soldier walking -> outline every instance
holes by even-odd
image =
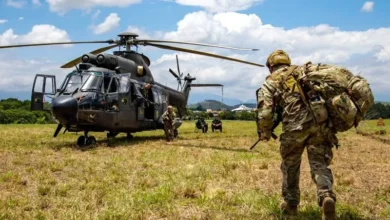
[[[283,127],[283,132],[280,137],[280,152],[282,160],[281,169],[283,175],[282,194],[284,201],[281,205],[282,212],[289,215],[296,215],[298,211],[298,206],[300,203],[300,192],[299,183],[301,158],[305,148],[307,149],[308,156],[311,172],[311,177],[317,188],[318,205],[322,208],[322,219],[336,219],[336,213],[335,208],[336,196],[333,191],[333,178],[331,170],[328,167],[333,157],[332,152],[333,146],[337,144],[337,139],[334,132],[327,125],[326,121],[315,119],[311,110],[305,103],[300,93],[297,83],[291,75],[294,71],[298,71],[300,67],[296,68],[291,66],[291,60],[287,53],[281,50],[277,50],[269,55],[266,65],[270,72],[258,94],[258,109],[257,130],[259,138],[264,141],[268,141],[272,133],[273,119],[275,114],[280,114]],[[282,112],[274,112],[275,107],[282,109]]]

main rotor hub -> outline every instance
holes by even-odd
[[[118,35],[119,39],[119,44],[125,46],[126,46],[126,51],[130,51],[130,48],[133,43],[132,42],[140,35],[134,34],[136,33],[127,32],[123,32]]]
[[[120,39],[121,44],[123,41],[124,45],[127,41],[136,39],[139,35],[136,34],[131,32],[122,32],[124,33],[120,33],[118,36]]]

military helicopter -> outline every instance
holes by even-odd
[[[128,139],[133,139],[132,133],[150,130],[163,129],[164,125],[161,116],[167,110],[168,104],[177,108],[179,117],[175,121],[175,136],[179,135],[177,129],[182,124],[181,117],[185,114],[189,94],[191,87],[224,86],[220,84],[195,84],[191,83],[197,79],[188,74],[183,78],[183,73],[180,73],[178,57],[177,62],[178,74],[169,68],[169,72],[178,80],[178,89],[176,90],[161,84],[155,81],[149,67],[151,63],[148,57],[131,49],[131,46],[152,46],[163,49],[190,53],[229,60],[256,66],[263,67],[263,65],[215,54],[200,51],[161,44],[166,43],[182,44],[211,47],[240,50],[254,51],[258,49],[247,49],[189,42],[158,40],[147,40],[139,39],[137,34],[125,32],[118,35],[118,40],[64,42],[14,45],[0,46],[0,49],[8,48],[70,44],[104,43],[111,44],[95,50],[76,58],[60,67],[67,68],[75,67],[75,69],[67,75],[59,88],[56,87],[56,79],[54,75],[47,75],[37,74],[34,79],[31,98],[31,110],[50,110],[58,125],[54,133],[55,138],[64,127],[64,132],[85,132],[77,139],[77,145],[84,146],[96,143],[96,137],[88,136],[89,132],[107,132],[107,138],[114,137],[120,133],[126,133]],[[119,50],[109,54],[103,52],[118,46]],[[45,95],[52,99],[49,106],[44,99]],[[126,50],[121,50],[122,46]]]

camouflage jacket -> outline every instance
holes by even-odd
[[[168,109],[162,116],[163,121],[169,121],[173,122],[174,118],[175,120],[176,115],[173,111],[170,113],[169,113]]]
[[[258,91],[257,98],[258,117],[257,120],[257,129],[261,131],[272,130],[273,120],[276,115],[275,109],[277,108],[281,109],[282,126],[283,132],[303,130],[303,124],[314,119],[313,118],[310,109],[306,106],[301,97],[294,78],[293,76],[288,74],[288,66],[284,66],[276,70],[266,78],[261,89]],[[295,71],[301,71],[299,66]]]

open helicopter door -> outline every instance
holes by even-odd
[[[158,121],[158,120],[163,113],[163,109],[162,102],[163,98],[161,92],[157,90],[153,87],[152,86],[152,90],[154,99],[155,106],[154,104],[154,121]]]
[[[45,110],[49,111],[50,109],[50,105],[52,97],[50,96],[54,96],[56,92],[56,79],[54,75],[47,75],[37,74],[35,77],[32,90],[31,101],[31,110]]]
[[[130,80],[131,74],[121,74],[119,78],[119,91],[118,95],[119,100],[118,105],[120,111],[129,111],[131,107],[131,100],[128,100],[131,98],[129,93],[130,91],[130,85],[131,87]]]

